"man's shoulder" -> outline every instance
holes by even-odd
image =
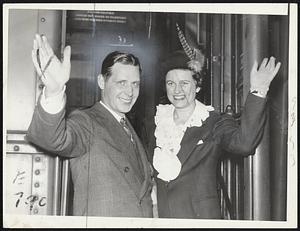
[[[79,107],[71,111],[70,114],[92,114],[96,112],[97,111],[102,111],[100,110],[99,109],[99,104],[98,106],[96,102],[95,104],[89,106],[85,106]]]
[[[68,113],[68,119],[78,119],[80,120],[84,118],[85,120],[95,116],[95,114],[98,114],[99,117],[99,109],[98,111],[95,104],[91,106],[79,107],[75,109],[74,109]]]

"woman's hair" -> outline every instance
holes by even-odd
[[[142,72],[140,63],[138,58],[132,54],[118,51],[114,51],[114,52],[108,54],[102,62],[101,73],[104,77],[106,80],[111,76],[112,72],[112,66],[117,63],[120,63],[126,65],[138,66],[139,67],[139,71],[140,73]]]
[[[194,79],[195,79],[197,83],[197,87],[202,87],[203,79],[203,77],[201,71],[203,65],[200,63],[201,66],[196,72],[193,67],[192,69],[191,61],[184,52],[185,51],[178,50],[174,52],[169,56],[168,56],[162,64],[161,67],[161,72],[164,80],[166,76],[166,75],[170,70],[179,69],[188,70],[192,71],[193,74],[192,75]]]

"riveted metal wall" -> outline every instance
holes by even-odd
[[[34,108],[43,87],[43,85],[35,73],[31,58],[31,52],[33,45],[33,40],[36,33],[45,34],[58,57],[60,57],[60,53],[58,53],[60,46],[61,14],[59,11],[41,10],[33,10],[9,9],[9,16],[8,46],[7,107],[7,114],[6,129],[7,129],[5,162],[5,211],[9,214],[17,214],[58,215],[60,208],[60,162],[59,158],[44,152],[26,141],[25,135],[32,118]]]

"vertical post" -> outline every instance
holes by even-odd
[[[60,210],[60,215],[67,215],[68,206],[69,186],[69,182],[70,176],[69,171],[70,173],[69,166],[69,160],[65,159],[67,160],[62,160],[62,178],[61,187]],[[61,41],[61,45],[60,50],[62,56],[63,54],[64,48],[66,45],[66,11],[65,9],[62,13],[62,18]]]
[[[233,106],[232,103],[232,94],[235,94],[232,90],[232,48],[232,36],[231,19],[231,15],[224,15],[222,18],[223,30],[222,37],[223,43],[222,47],[223,59],[223,76],[222,80],[223,86],[222,92],[223,98],[223,113],[225,108],[229,105]],[[227,171],[224,177],[226,184],[226,188],[229,199],[232,205],[234,204],[233,202],[234,198],[232,188],[232,179],[233,175],[232,168],[232,158],[225,158],[224,163],[227,167],[226,166]],[[230,219],[234,219],[234,214],[230,214],[227,208],[227,214]],[[228,208],[229,205],[225,206]]]
[[[55,10],[52,11],[48,10],[38,10],[38,33],[46,35],[48,40],[56,55],[60,56],[61,24],[62,16],[61,11]],[[49,190],[53,194],[52,199],[52,215],[59,215],[60,205],[60,200],[61,178],[61,162],[59,157],[55,157],[53,163],[53,175],[50,175],[53,177],[52,190],[52,192],[49,186]],[[36,85],[36,101],[38,100],[38,96],[40,95],[43,88],[43,84],[39,78]]]
[[[269,92],[270,116],[270,140],[271,144],[270,149],[272,154],[270,171],[271,173],[271,220],[279,220],[283,221],[286,220],[286,211],[287,205],[286,201],[287,197],[287,146],[288,139],[287,135],[288,123],[288,58],[288,47],[289,43],[286,37],[289,32],[289,24],[287,16],[279,16],[277,17],[272,17],[270,25],[271,27],[270,32],[271,36],[270,41],[270,46],[272,51],[278,62],[279,60],[282,64],[279,72],[272,82]]]
[[[234,59],[232,63],[232,73],[233,77],[232,81],[233,81],[232,85],[233,89],[232,92],[234,92],[232,95],[232,103],[234,106],[234,113],[239,114],[241,113],[243,102],[243,80],[242,67],[240,58],[243,54],[242,50],[243,32],[242,34],[243,25],[242,27],[243,20],[240,20],[244,17],[241,15],[234,15],[232,21],[232,29],[233,33],[232,40],[233,48],[232,54]],[[236,163],[235,166],[236,166],[235,173],[235,204],[236,218],[237,220],[244,219],[244,162],[244,158],[235,158]]]
[[[264,131],[263,138],[256,150],[254,155],[249,157],[245,161],[245,173],[244,171],[245,179],[245,219],[258,220],[270,220],[270,194],[269,171],[269,127],[267,122]],[[243,19],[243,53],[242,62],[244,81],[243,85],[244,99],[245,100],[250,88],[250,72],[255,59],[260,63],[264,57],[268,57],[268,45],[269,41],[268,34],[268,16],[246,15]]]
[[[60,183],[61,177],[61,162],[59,157],[55,157],[54,162],[54,175],[53,192],[52,211],[52,215],[59,215],[60,209],[60,199],[61,181]]]
[[[67,215],[68,209],[68,202],[69,186],[69,182],[70,176],[69,172],[70,172],[69,164],[69,160],[63,160],[62,165],[62,179],[61,196],[61,208],[60,215],[64,215],[63,216]]]
[[[221,20],[221,15],[213,15],[211,19],[211,39],[210,44],[211,52],[210,67],[211,87],[211,102],[214,107],[216,111],[221,112],[221,81],[220,83],[221,77],[221,29],[222,25]]]

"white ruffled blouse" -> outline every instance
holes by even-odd
[[[209,116],[209,111],[213,111],[215,109],[211,106],[207,106],[196,100],[196,105],[194,111],[190,117],[185,124],[181,125],[176,125],[173,119],[173,115],[175,107],[171,104],[163,105],[161,104],[157,106],[157,110],[155,118],[156,129],[154,134],[156,138],[156,147],[154,151],[153,163],[154,167],[159,173],[157,177],[165,181],[170,181],[176,179],[179,174],[181,170],[181,163],[178,158],[177,155],[180,149],[180,143],[182,139],[187,128],[195,126],[199,127],[202,126],[202,122],[206,120]]]

